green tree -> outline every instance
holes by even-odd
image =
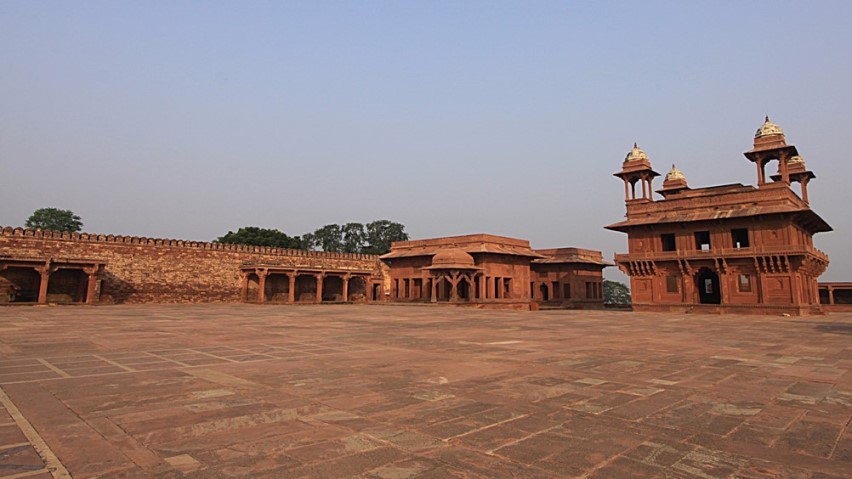
[[[80,217],[76,215],[70,210],[62,210],[55,208],[49,207],[35,210],[25,223],[27,228],[47,230],[77,232],[81,231],[83,224]]]
[[[608,280],[604,279],[603,282],[603,288],[604,304],[631,304],[631,294],[628,286],[620,282]]]
[[[311,243],[307,246],[311,249],[320,249],[327,252],[339,252],[343,251],[343,244],[341,228],[338,224],[330,224],[322,227],[309,234],[304,235]]]
[[[340,228],[341,236],[341,251],[351,253],[361,253],[365,246],[365,239],[366,237],[364,224],[359,223],[347,223]]]
[[[250,226],[240,228],[235,232],[231,231],[215,240],[221,243],[237,244],[261,246],[295,249],[305,249],[302,239],[297,236],[291,237],[284,233],[276,229],[269,229]]]
[[[405,241],[409,239],[408,234],[404,231],[405,227],[399,223],[386,220],[378,220],[367,224],[366,227],[365,239],[366,245],[362,250],[363,253],[376,254],[384,254],[390,251],[391,243],[395,241]]]

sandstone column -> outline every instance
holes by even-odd
[[[40,275],[40,280],[38,296],[37,302],[40,304],[47,304],[47,296],[49,277],[51,273],[50,268],[48,264],[44,265],[46,266],[40,268],[36,268],[36,270]]]
[[[265,287],[268,270],[262,269],[257,272],[259,280],[258,283],[258,303],[261,304],[265,303]]]
[[[296,279],[298,273],[295,269],[289,276],[288,302],[291,304],[295,303],[295,299]]]
[[[322,302],[323,283],[324,273],[320,273],[315,275],[317,280],[316,295],[315,301],[318,303]]]
[[[88,269],[84,269],[84,271],[87,275],[87,284],[85,302],[87,304],[94,304],[95,300],[95,295],[97,284],[97,278],[98,266],[93,267]]]
[[[349,283],[351,276],[348,272],[347,274],[343,275],[343,282],[342,289],[343,301],[348,303],[349,299]]]

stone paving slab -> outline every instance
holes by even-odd
[[[598,311],[486,311],[448,308],[373,306],[144,305],[140,306],[0,308],[0,478],[354,478],[371,479],[444,478],[779,478],[836,479],[852,477],[852,312],[812,318],[647,314]]]

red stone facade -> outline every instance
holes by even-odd
[[[683,174],[673,166],[659,192],[663,200],[654,200],[650,185],[658,173],[652,170],[648,156],[635,145],[624,161],[622,170],[614,174],[624,180],[627,219],[606,228],[628,234],[628,254],[616,254],[616,262],[621,270],[630,276],[633,309],[649,311],[699,311],[712,312],[812,314],[821,312],[816,280],[827,268],[828,256],[813,246],[813,234],[830,231],[831,227],[808,206],[807,183],[816,176],[809,171],[793,145],[787,145],[782,130],[768,119],[755,135],[754,148],[744,155],[757,166],[758,187],[737,184],[690,189]],[[765,167],[774,162],[778,162],[778,173],[768,182]],[[797,194],[792,188],[798,182],[801,191]],[[635,185],[642,182],[641,196]]]
[[[599,251],[566,248],[549,250],[532,250],[528,241],[485,234],[396,242],[392,244],[391,252],[380,257],[389,269],[389,295],[391,301],[445,303],[482,307],[529,308],[531,303],[568,307],[599,308],[603,306],[602,287],[602,270],[607,264]]]
[[[284,278],[289,287],[289,273],[298,280],[298,296],[293,299],[303,302],[343,300],[343,279],[349,280],[349,300],[366,301],[372,298],[366,292],[380,292],[381,272],[375,255],[317,252],[213,243],[70,233],[45,232],[6,227],[0,233],[0,302],[7,302],[13,297],[18,301],[38,302],[137,303],[176,303],[262,301],[288,302],[290,293],[281,283]],[[257,294],[262,282],[266,295]]]

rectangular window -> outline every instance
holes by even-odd
[[[555,282],[551,282],[551,289],[553,297],[552,299],[559,299],[560,288],[559,287],[559,282],[557,281],[553,281]]]
[[[734,248],[749,248],[749,240],[748,229],[743,228],[741,229],[731,229],[732,241]]]
[[[670,234],[661,234],[662,246],[662,251],[676,251],[675,235],[670,233]]]
[[[738,283],[740,292],[752,292],[751,276],[747,274],[740,274]]]
[[[670,275],[666,277],[666,291],[669,293],[678,293],[678,277],[676,276]]]
[[[709,251],[711,248],[710,235],[710,231],[699,231],[694,234],[697,249],[703,251]]]
[[[565,283],[564,285],[563,283],[563,298],[568,299],[572,298],[571,297],[571,286],[569,283]]]

